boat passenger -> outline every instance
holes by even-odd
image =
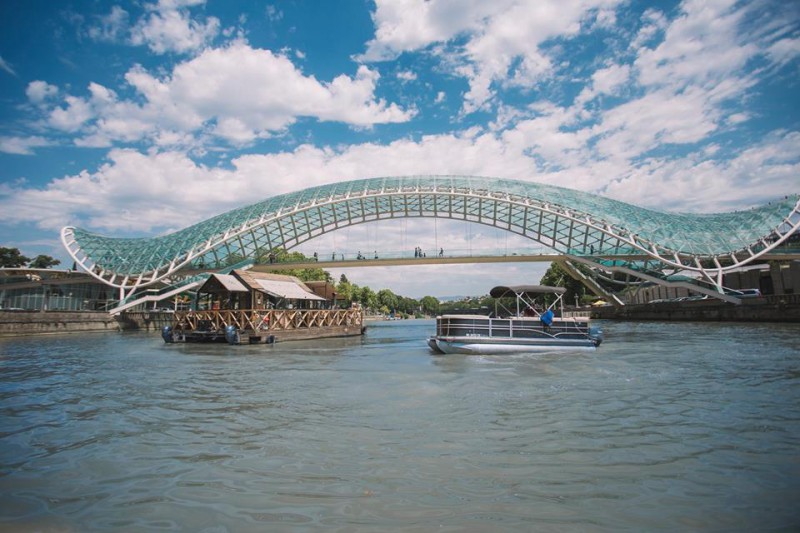
[[[554,314],[552,310],[548,309],[541,315],[540,320],[545,327],[545,328],[549,328],[553,322]]]

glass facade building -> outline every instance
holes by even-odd
[[[116,290],[86,274],[73,271],[42,269],[0,269],[0,310],[80,311],[101,311],[110,310],[116,303]]]

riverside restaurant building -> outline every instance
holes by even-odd
[[[234,270],[229,274],[213,273],[198,289],[192,311],[175,311],[172,324],[163,330],[162,335],[166,342],[227,342],[231,344],[257,344],[288,340],[359,335],[363,333],[363,312],[359,306],[337,310],[336,293],[331,283],[314,283],[312,289],[296,277],[243,270]]]

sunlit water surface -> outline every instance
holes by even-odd
[[[371,322],[366,337],[258,346],[165,345],[157,334],[94,334],[0,340],[0,531],[387,531],[797,531],[800,526],[800,325],[603,322],[607,341],[595,352],[493,357],[431,355],[423,339],[433,331],[433,321]]]

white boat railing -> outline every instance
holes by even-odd
[[[536,319],[511,318],[467,317],[454,317],[442,316],[437,321],[437,335],[450,337],[463,336],[502,338],[548,337],[555,338],[567,334],[587,335],[588,331],[588,322],[583,320],[575,320],[569,317],[563,318],[556,318],[550,326],[546,326]]]

